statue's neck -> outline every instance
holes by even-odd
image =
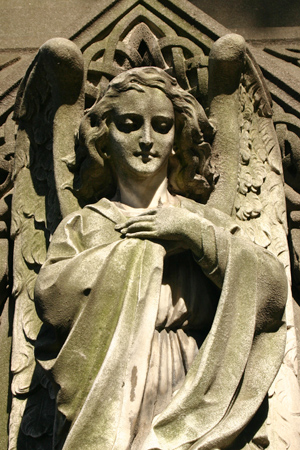
[[[124,204],[136,208],[155,208],[161,203],[167,203],[169,195],[167,188],[167,179],[165,176],[159,184],[152,179],[151,178],[143,180],[126,180],[118,179],[118,190],[116,195],[113,200],[119,201]]]

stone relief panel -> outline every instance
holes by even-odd
[[[130,68],[153,65],[161,68],[171,75],[176,77],[180,86],[192,93],[197,97],[207,97],[207,88],[208,76],[207,72],[208,58],[200,47],[185,37],[178,36],[171,27],[153,17],[153,21],[143,19],[141,12],[133,20],[130,16],[123,19],[107,38],[93,44],[84,51],[84,56],[87,66],[87,97],[94,101],[106,90],[108,83],[113,77]],[[138,20],[140,14],[142,17]]]
[[[299,44],[292,44],[288,45],[284,46],[286,47],[273,45],[271,46],[265,47],[264,51],[276,57],[293,64],[298,67],[299,67],[300,63],[299,64],[300,56],[300,48]]]

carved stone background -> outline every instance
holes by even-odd
[[[134,1],[117,0],[93,2],[90,11],[80,18],[80,10],[73,14],[76,20],[71,24],[69,20],[63,35],[76,43],[83,52],[87,70],[86,97],[86,107],[90,107],[102,93],[111,79],[124,70],[145,65],[155,65],[162,68],[177,78],[180,85],[191,92],[206,107],[207,98],[208,56],[211,45],[216,39],[230,31],[192,5],[187,9],[183,9],[179,0],[166,1],[148,0]],[[282,31],[279,40],[274,40],[274,33],[264,38],[261,30],[260,39],[253,39],[253,34],[249,34],[253,54],[259,64],[266,79],[274,102],[274,120],[282,153],[286,185],[286,193],[291,247],[293,247],[293,286],[294,296],[300,305],[300,32],[298,39],[282,39]],[[11,252],[9,237],[10,219],[9,212],[13,183],[12,174],[16,125],[12,119],[13,107],[17,90],[22,77],[37,51],[37,47],[0,49],[0,252],[0,311],[1,315],[0,330],[0,342],[7,342],[0,348],[0,378],[4,386],[8,385],[9,377],[7,362],[10,356],[11,334],[11,320],[13,313],[13,301],[9,291]],[[0,406],[0,428],[5,430],[7,421],[7,405],[2,402]],[[0,430],[0,448],[6,448],[6,443]],[[59,34],[53,30],[52,38]],[[290,2],[290,7],[294,6],[294,2]],[[76,0],[74,6],[80,4]]]

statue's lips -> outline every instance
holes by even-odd
[[[154,158],[158,157],[160,155],[156,152],[144,151],[137,151],[132,154],[136,157],[142,157],[143,162],[145,162],[149,161]]]

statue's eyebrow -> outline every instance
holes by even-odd
[[[128,118],[131,119],[142,121],[143,119],[143,115],[136,112],[132,112],[120,113],[115,112],[115,116],[118,121],[118,119],[120,120]]]
[[[152,121],[154,119],[161,119],[174,120],[174,116],[169,114],[170,113],[165,113],[163,112],[159,114],[152,117]]]

